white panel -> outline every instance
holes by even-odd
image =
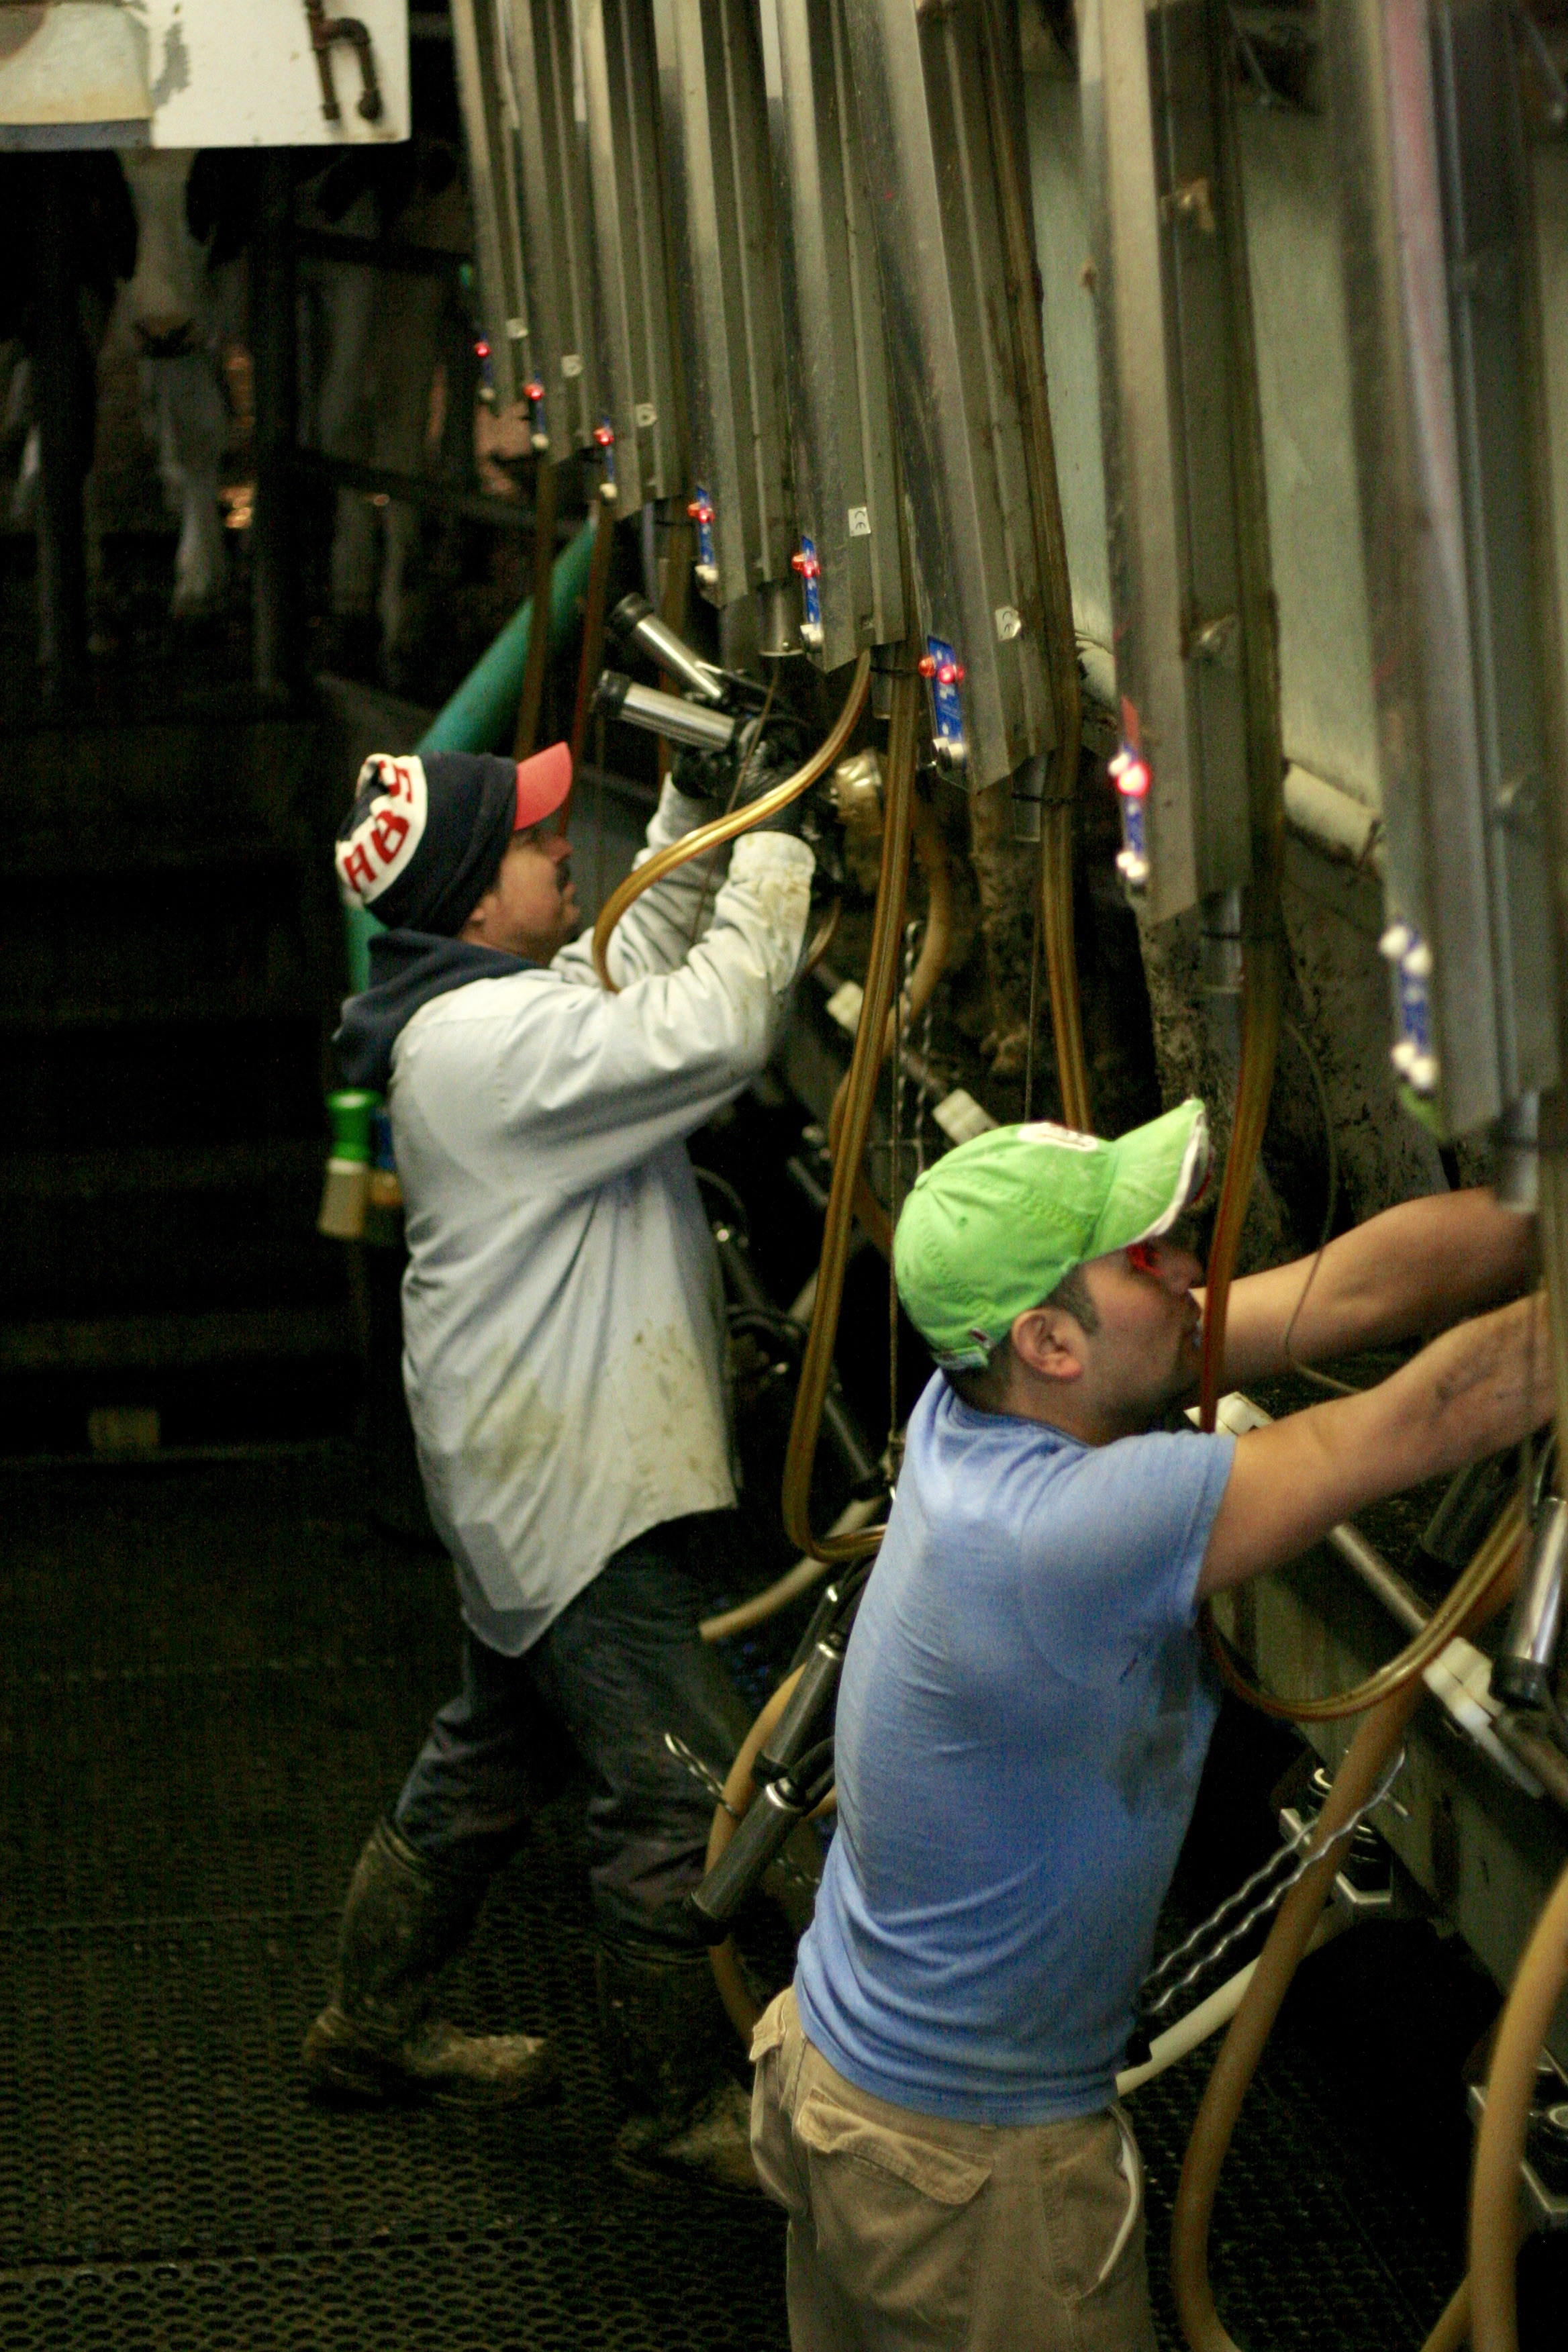
[[[0,65],[0,146],[38,143],[88,145],[131,142],[144,121],[155,147],[186,149],[253,145],[337,145],[398,141],[409,137],[408,0],[351,0],[347,11],[369,34],[382,109],[373,121],[359,110],[364,86],[358,54],[346,43],[332,46],[330,68],[341,117],[329,122],[304,0],[62,0],[43,16],[36,33]],[[92,136],[91,119],[111,102],[118,111],[100,140]],[[329,0],[328,17],[341,13]]]

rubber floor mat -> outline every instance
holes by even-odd
[[[0,1475],[0,2337],[4,2352],[784,2352],[784,2219],[768,2206],[626,2182],[610,2162],[617,2113],[596,2045],[579,1790],[553,1801],[494,1890],[447,1992],[465,2024],[549,2029],[565,2086],[557,2106],[488,2117],[427,2109],[360,2112],[312,2105],[295,2071],[299,2040],[324,1994],[340,1898],[361,1843],[454,1680],[458,1621],[445,1563],[366,1528],[349,1452],[321,1447],[257,1463]],[[1367,2069],[1328,2064],[1325,2011],[1425,1997],[1410,1973],[1455,1967],[1428,1936],[1412,1944],[1380,1994],[1371,1954],[1374,1929],[1321,1956],[1319,1990],[1288,2011],[1246,2113],[1219,2199],[1213,2263],[1221,2311],[1242,2343],[1373,2352],[1418,2344],[1458,2275],[1459,2182],[1446,2205],[1410,2162],[1408,2116],[1367,2095]],[[1206,2063],[1199,2056],[1137,2095],[1131,2107],[1149,2168],[1151,2268],[1162,2344],[1178,2343],[1163,2272],[1171,2200]],[[1457,2164],[1466,2143],[1455,2079]]]

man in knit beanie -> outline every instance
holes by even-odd
[[[666,1748],[667,1731],[715,1764],[732,1754],[750,1715],[696,1630],[703,1608],[698,1546],[705,1517],[734,1503],[723,1384],[721,1286],[684,1139],[760,1072],[777,1035],[800,960],[814,861],[789,812],[722,852],[681,866],[643,895],[616,929],[609,961],[618,993],[603,990],[577,929],[565,839],[552,821],[570,788],[571,758],[561,744],[521,762],[447,753],[367,760],[335,850],[343,895],[376,916],[369,989],[347,1002],[337,1043],[345,1080],[385,1093],[405,1207],[405,1381],[430,1516],[455,1565],[465,1625],[461,1693],[442,1709],[393,1810],[373,1831],[348,1890],[333,1998],[307,2035],[303,2064],[313,2086],[340,2094],[502,2102],[539,2097],[555,2078],[549,2042],[531,2034],[468,2034],[435,2014],[431,1979],[468,1937],[489,1876],[519,1849],[562,1749],[574,1750],[592,1781],[587,1839],[602,2032],[631,2116],[618,2141],[620,2162],[752,2189],[746,2096],[729,2069],[740,2059],[684,1900],[700,1877],[712,1801]],[[648,830],[649,851],[679,839],[710,813],[668,782]],[[752,800],[779,779],[760,761],[741,795]]]

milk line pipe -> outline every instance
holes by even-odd
[[[1426,1694],[1418,1679],[1403,1683],[1367,1714],[1358,1727],[1313,1831],[1314,1864],[1288,1895],[1261,1954],[1205,2091],[1183,2165],[1172,2224],[1172,2278],[1180,2322],[1191,2352],[1238,2352],[1217,2313],[1208,2272],[1208,2240],[1218,2179],[1243,2102],[1297,1966],[1309,1945],[1332,1884],[1336,1849],[1329,1842],[1373,1794]],[[1516,1542],[1510,1554],[1500,1558],[1457,1630],[1476,1631],[1509,1600],[1519,1570],[1521,1548]],[[1451,2332],[1457,2297],[1429,2338],[1425,2352],[1458,2340]],[[1495,1528],[1477,1558],[1495,1549]]]
[[[727,843],[785,808],[807,791],[837,761],[859,718],[869,686],[870,656],[868,649],[859,656],[840,714],[821,746],[798,768],[756,801],[717,818],[644,860],[614,892],[595,919],[592,942],[593,961],[601,983],[609,992],[619,992],[608,971],[607,955],[610,940],[623,915],[644,891],[685,863]]]
[[[809,1524],[811,1475],[837,1331],[857,1185],[862,1181],[862,1163],[899,967],[914,798],[914,779],[921,683],[908,646],[892,686],[880,872],[861,1013],[855,1037],[837,1151],[834,1157],[818,1280],[784,1465],[782,1501],[784,1527],[800,1551],[832,1560],[858,1558],[876,1549],[883,1530],[872,1527],[852,1536],[817,1538]]]

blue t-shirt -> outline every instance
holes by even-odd
[[[837,1711],[838,1817],[812,1926],[801,1944],[795,1990],[806,2035],[847,2078],[874,2095],[920,2113],[1021,2126],[1087,2115],[1110,2102],[1163,1899],[1189,1821],[1217,1706],[1194,1625],[1196,1580],[1235,1451],[1232,1437],[1152,1433],[1090,1448],[1037,1423],[971,1411],[938,1373],[912,1414],[892,1519],[848,1644]]]

